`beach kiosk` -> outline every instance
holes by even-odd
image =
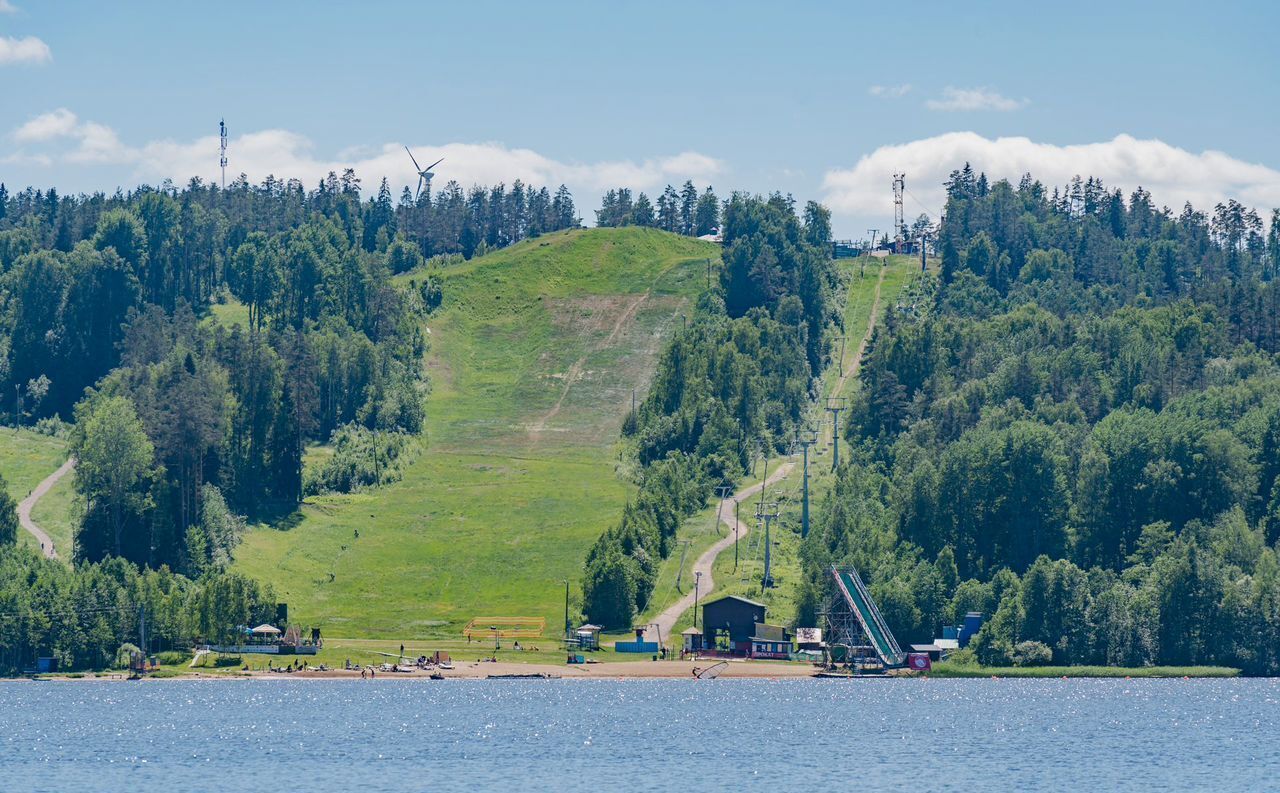
[[[698,628],[690,627],[682,631],[682,648],[684,653],[688,654],[700,651],[702,648],[702,633]]]
[[[600,646],[600,635],[602,630],[602,626],[591,624],[585,624],[578,628],[575,634],[577,641],[578,647],[583,650],[598,650]]]

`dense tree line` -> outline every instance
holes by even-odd
[[[184,190],[144,188],[125,194],[66,197],[30,189],[11,196],[0,186],[0,388],[11,420],[24,423],[75,418],[71,447],[79,462],[75,482],[85,509],[76,537],[76,557],[89,561],[116,555],[147,566],[167,565],[193,576],[226,563],[244,519],[293,508],[303,494],[302,454],[307,443],[373,435],[367,444],[344,443],[330,473],[313,479],[312,488],[349,488],[386,481],[400,446],[381,442],[381,436],[417,433],[423,420],[420,315],[440,303],[439,283],[430,273],[404,287],[392,277],[432,262],[436,266],[578,222],[568,190],[531,189],[519,182],[463,192],[458,184],[393,205],[385,179],[375,196],[362,200],[359,181],[350,170],[307,190],[295,180],[249,185],[243,177],[224,191],[194,179]],[[244,322],[209,322],[205,315],[231,299],[243,306]]]
[[[194,580],[172,572],[168,568],[142,569],[120,558],[72,567],[11,545],[0,545],[0,674],[13,675],[32,667],[37,657],[54,657],[63,671],[107,668],[116,665],[121,645],[139,645],[141,611],[145,608],[148,652],[188,649],[194,641],[233,642],[244,628],[275,619],[276,603],[273,592],[238,574],[210,573]]]
[[[596,210],[597,225],[603,227],[637,226],[650,227],[688,236],[703,236],[716,233],[721,225],[722,206],[709,185],[700,195],[691,181],[687,181],[678,193],[672,185],[667,185],[655,203],[643,191],[634,197],[630,188],[611,189],[602,197],[600,210]]]
[[[583,582],[584,610],[589,619],[609,627],[626,628],[651,597],[659,562],[671,552],[679,522],[705,504],[715,484],[736,482],[751,466],[753,454],[788,446],[814,398],[816,379],[829,355],[827,330],[839,321],[836,296],[842,287],[829,254],[830,219],[825,209],[811,202],[799,217],[789,199],[776,194],[766,199],[736,194],[725,205],[723,266],[717,288],[701,296],[689,326],[677,332],[662,354],[651,389],[636,413],[627,417],[624,428],[641,466],[639,491],[623,512],[620,522],[601,536],[589,553]]]
[[[1280,260],[1277,215],[1265,235],[1258,214],[1228,200],[1207,216],[1187,206],[1180,212],[1157,208],[1142,188],[1126,197],[1089,178],[1052,191],[1030,178],[992,183],[967,167],[952,174],[940,242],[942,270],[928,300],[892,309],[869,348],[847,434],[858,451],[844,467],[803,551],[808,580],[800,618],[811,621],[826,588],[825,568],[832,562],[852,562],[865,572],[891,626],[907,641],[928,641],[941,626],[977,609],[992,617],[974,644],[981,661],[1135,664],[1222,663],[1269,675],[1280,671],[1280,572],[1276,558],[1280,519],[1280,284],[1274,280]]]

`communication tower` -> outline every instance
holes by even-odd
[[[225,176],[228,163],[227,154],[228,138],[225,120],[220,120],[220,160],[222,189],[225,189],[226,183]]]

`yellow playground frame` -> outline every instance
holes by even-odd
[[[466,624],[462,632],[467,639],[493,638],[496,631],[498,638],[537,638],[542,636],[546,626],[546,618],[522,617],[476,617]]]

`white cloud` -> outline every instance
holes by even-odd
[[[518,178],[527,184],[552,187],[565,183],[576,191],[599,191],[611,187],[628,186],[638,190],[656,190],[668,183],[678,184],[689,178],[701,184],[724,172],[724,164],[718,159],[693,151],[642,160],[611,160],[583,163],[556,160],[526,148],[512,148],[497,142],[471,143],[454,142],[441,145],[409,144],[417,160],[425,165],[443,157],[445,161],[435,169],[437,188],[452,179],[467,187],[476,184],[510,183]],[[31,163],[45,162],[98,163],[131,167],[136,178],[157,183],[168,177],[180,185],[195,175],[210,181],[219,178],[217,135],[211,135],[190,141],[156,140],[137,146],[126,145],[110,127],[80,119],[64,108],[32,118],[11,134],[20,143],[43,144],[42,151],[9,155]],[[228,176],[245,173],[252,182],[259,182],[269,174],[281,178],[299,178],[312,187],[329,172],[353,167],[367,189],[374,189],[385,175],[394,189],[417,185],[417,173],[400,142],[347,149],[331,157],[320,156],[309,138],[291,131],[275,129],[249,133],[230,139]],[[67,141],[75,141],[73,148],[64,148]]]
[[[944,183],[951,171],[967,162],[993,180],[1004,178],[1014,182],[1027,172],[1048,186],[1065,185],[1075,175],[1100,177],[1108,187],[1124,189],[1126,195],[1140,185],[1152,193],[1155,203],[1180,208],[1185,200],[1204,210],[1229,197],[1260,208],[1280,207],[1280,170],[1237,159],[1217,150],[1194,153],[1157,140],[1141,140],[1123,134],[1104,142],[1062,146],[1035,142],[1025,137],[986,138],[972,132],[954,132],[902,144],[882,146],[859,160],[853,168],[828,170],[823,181],[824,199],[835,212],[847,215],[888,215],[892,209],[891,182],[893,173],[906,173],[910,216],[925,210],[936,218],[945,201]]]
[[[910,84],[902,84],[898,85],[873,85],[868,90],[869,94],[876,97],[887,98],[899,98],[911,91],[912,87]]]
[[[944,89],[942,99],[928,99],[925,104],[928,109],[938,111],[981,111],[990,110],[1007,112],[1018,109],[1029,103],[1028,99],[1017,100],[1006,97],[988,88],[961,89],[949,86]]]
[[[0,13],[8,13],[10,14],[15,13],[19,10],[8,0],[0,0]]]
[[[0,37],[0,65],[15,63],[43,63],[52,59],[52,55],[48,45],[40,39],[33,36],[28,36],[24,38]]]
[[[76,115],[66,108],[59,109],[37,116],[29,120],[14,131],[13,136],[17,141],[25,143],[46,141],[57,138],[71,135],[74,131],[77,121]]]
[[[68,162],[79,163],[125,163],[135,161],[138,154],[124,145],[112,129],[96,122],[80,122],[76,114],[64,107],[35,117],[13,131],[12,136],[17,142],[25,144],[47,144],[64,139],[76,140],[76,147],[62,152],[60,156]],[[26,161],[37,164],[51,164],[53,159],[48,152],[29,155],[21,151],[12,156],[14,162]]]

